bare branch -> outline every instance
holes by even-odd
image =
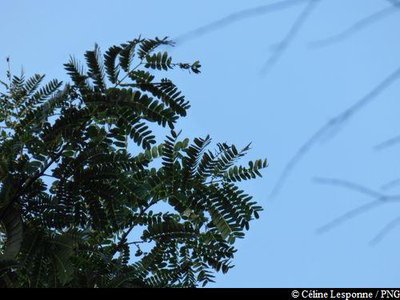
[[[323,233],[355,217],[372,209],[391,202],[400,202],[400,195],[386,195],[368,188],[364,186],[351,182],[345,180],[332,178],[315,178],[317,183],[333,185],[338,186],[358,192],[368,196],[374,199],[373,201],[367,203],[357,207],[334,219],[333,220],[317,229],[317,233]]]
[[[369,243],[371,245],[375,245],[379,243],[379,242],[383,240],[383,238],[396,228],[399,224],[400,226],[400,217],[396,217],[396,218],[392,220],[383,227],[378,233]]]
[[[318,48],[328,46],[332,44],[340,42],[350,37],[360,31],[374,24],[391,15],[400,11],[397,7],[390,6],[376,12],[368,16],[361,19],[343,31],[326,38],[310,42],[309,45],[312,48]]]
[[[383,202],[379,200],[375,200],[367,203],[357,207],[334,219],[328,223],[318,228],[316,231],[319,234],[325,233],[333,228],[338,226],[353,218],[374,208],[382,205],[386,202]]]
[[[232,24],[248,18],[264,15],[271,12],[283,10],[302,3],[308,0],[284,0],[275,3],[263,5],[239,11],[231,14],[206,25],[202,26],[178,36],[174,40],[176,44],[181,44],[189,40],[194,39]]]
[[[285,166],[284,169],[272,191],[271,196],[272,197],[276,196],[279,192],[287,178],[296,165],[298,164],[307,152],[309,152],[314,145],[326,136],[326,134],[332,132],[332,128],[342,125],[373,100],[376,98],[385,90],[400,78],[400,68],[398,68],[364,96],[348,108],[327,122],[308,139],[298,150]]]
[[[387,197],[387,196],[379,192],[373,190],[364,186],[351,182],[345,180],[333,178],[328,178],[316,177],[318,178],[314,178],[314,182],[321,184],[338,186],[352,190],[368,196],[374,198],[383,198]]]
[[[375,146],[374,147],[375,150],[382,150],[386,148],[391,147],[399,143],[400,143],[400,135],[393,137],[380,143]]]
[[[400,1],[398,0],[385,0],[388,2],[392,4],[392,5],[398,7],[396,8],[400,8]]]
[[[308,4],[305,7],[295,21],[286,35],[283,39],[274,50],[273,54],[270,57],[263,66],[261,70],[261,74],[265,74],[278,62],[280,58],[288,48],[291,44],[305,23],[307,19],[316,6],[321,0],[309,0]]]
[[[399,185],[400,185],[400,178],[396,179],[390,181],[386,183],[381,186],[381,190],[386,190],[391,189]]]

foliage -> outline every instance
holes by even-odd
[[[64,66],[72,81],[66,85],[56,80],[43,84],[44,76],[38,75],[28,78],[7,73],[8,82],[2,82],[5,91],[0,94],[0,219],[4,236],[0,243],[0,285],[11,287],[191,287],[206,284],[213,281],[215,271],[227,272],[232,266],[235,239],[243,237],[252,219],[257,218],[261,208],[248,195],[238,188],[236,182],[261,176],[260,170],[268,165],[264,159],[251,162],[246,166],[236,166],[237,161],[244,156],[250,147],[239,150],[233,145],[219,143],[216,152],[209,150],[210,137],[183,140],[175,129],[178,118],[187,114],[189,103],[170,79],[155,79],[159,73],[178,68],[195,73],[200,73],[200,63],[175,63],[167,52],[156,52],[160,45],[172,45],[168,39],[146,39],[138,38],[123,44],[111,47],[102,55],[98,46],[85,53],[87,72],[73,56]],[[164,142],[158,144],[151,128],[157,125],[166,128],[170,131]]]

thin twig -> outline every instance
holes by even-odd
[[[309,16],[316,6],[321,0],[309,0],[308,4],[305,7],[301,12],[292,25],[290,29],[286,35],[274,50],[273,54],[270,57],[264,64],[261,69],[261,74],[266,74],[279,60],[284,53],[288,48],[295,38],[299,32]]]
[[[315,179],[314,177],[314,182],[321,184],[338,186],[352,190],[368,196],[374,198],[384,198],[388,196],[356,183],[340,179],[332,178],[328,178],[316,177]]]
[[[383,227],[378,233],[369,243],[371,245],[375,245],[382,241],[384,237],[397,227],[399,224],[400,226],[400,217],[396,217],[396,218],[392,220]]]
[[[239,11],[231,14],[208,24],[189,31],[173,39],[177,45],[185,42],[189,40],[194,39],[232,24],[248,18],[264,15],[268,13],[276,11],[283,10],[310,0],[284,0],[275,3],[263,5]]]
[[[399,185],[400,185],[400,178],[396,179],[390,181],[386,183],[381,186],[381,190],[386,190],[391,189]]]
[[[133,244],[137,245],[138,244],[148,243],[145,241],[133,241],[126,244],[129,244],[127,245]]]
[[[284,169],[272,191],[271,198],[277,195],[293,169],[310,150],[313,146],[329,133],[334,127],[342,125],[368,104],[400,78],[400,66],[364,96],[348,108],[327,122],[308,139],[298,150],[285,166]]]
[[[130,226],[127,231],[124,232],[121,237],[120,240],[116,246],[115,248],[117,252],[127,240],[128,235],[130,234],[133,229],[138,225],[137,221],[134,221]],[[140,209],[140,213],[139,214],[136,218],[138,220],[142,217],[147,210],[148,209],[156,202],[152,201],[145,207]]]
[[[372,209],[376,207],[378,207],[386,203],[379,200],[375,200],[367,203],[357,207],[334,219],[328,223],[318,228],[316,231],[319,234],[324,233],[355,217]]]
[[[391,147],[399,143],[400,143],[400,135],[393,137],[380,143],[375,146],[374,147],[375,150],[382,150],[386,148]]]
[[[386,195],[361,185],[348,181],[340,179],[332,178],[316,178],[315,180],[317,183],[337,186],[352,190],[368,196],[374,199],[373,201],[367,203],[357,207],[334,219],[326,224],[322,226],[317,229],[317,233],[323,233],[355,217],[372,209],[388,203],[396,203],[400,202],[400,195]]]
[[[398,0],[385,0],[390,3],[394,6],[398,8],[400,8],[400,1]]]
[[[370,15],[359,20],[352,25],[346,29],[340,32],[329,37],[310,42],[308,47],[314,48],[318,48],[328,46],[342,41],[352,36],[358,32],[391,15],[400,11],[397,7],[390,6],[376,12]]]
[[[115,88],[122,84],[124,80],[140,66],[144,64],[143,62],[144,60],[142,59],[133,69],[128,72],[118,81],[116,83],[113,88]]]

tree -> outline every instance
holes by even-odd
[[[191,64],[174,62],[167,52],[157,51],[159,47],[173,44],[167,38],[144,39],[138,38],[120,45],[110,47],[102,57],[98,46],[85,53],[88,72],[72,56],[64,66],[72,82],[65,84],[55,79],[43,85],[44,75],[35,75],[27,79],[7,72],[8,82],[1,82],[5,89],[0,95],[0,189],[0,219],[2,236],[0,240],[0,286],[13,287],[190,287],[213,282],[213,271],[227,272],[232,266],[235,250],[234,245],[236,238],[243,238],[251,220],[259,217],[260,208],[252,198],[237,186],[237,182],[261,176],[260,170],[268,166],[266,160],[250,161],[246,167],[236,165],[250,148],[250,144],[240,150],[234,145],[218,142],[216,152],[209,150],[210,137],[183,140],[175,129],[178,118],[185,116],[190,105],[172,81],[159,75],[158,71],[166,71],[176,68],[199,74],[200,66],[198,61]],[[156,125],[170,131],[164,141],[158,145],[153,130]],[[132,246],[136,251],[131,255]]]

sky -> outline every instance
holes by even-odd
[[[348,182],[355,183],[386,195],[400,194],[400,185],[385,185],[399,176],[398,146],[375,147],[381,143],[400,134],[400,125],[398,121],[400,81],[394,73],[400,65],[400,42],[396,28],[400,28],[400,9],[387,0],[320,0],[311,4],[306,0],[269,0],[171,1],[76,0],[64,1],[42,0],[0,0],[0,72],[5,79],[6,57],[10,56],[13,70],[18,73],[22,67],[26,74],[45,73],[48,78],[66,79],[63,65],[71,54],[83,60],[83,53],[97,43],[104,49],[137,37],[181,37],[171,53],[177,60],[190,62],[200,60],[203,72],[199,75],[176,72],[171,77],[184,92],[192,106],[187,117],[177,124],[185,136],[191,137],[211,135],[214,140],[243,146],[252,141],[252,150],[246,159],[267,158],[269,163],[263,177],[243,186],[265,208],[260,219],[253,222],[245,239],[239,241],[233,269],[227,274],[217,276],[213,287],[397,287],[400,281],[399,207],[396,201],[378,201],[364,190],[351,190]],[[231,18],[193,34],[186,33],[233,14]],[[338,221],[330,222],[363,205],[374,202],[369,210],[354,211]],[[335,118],[359,101],[361,105],[343,115],[345,122],[339,124]],[[279,180],[291,159],[293,166],[283,182]],[[313,136],[313,141],[306,145],[306,151],[292,159],[297,152]],[[269,11],[265,5],[283,2]],[[324,127],[327,122],[336,123],[340,126]],[[272,193],[278,182],[282,183],[277,193]],[[269,59],[273,61],[267,70],[264,66]],[[343,32],[341,39],[329,38]],[[364,19],[374,13],[378,18]],[[276,56],[280,44],[283,50]]]

